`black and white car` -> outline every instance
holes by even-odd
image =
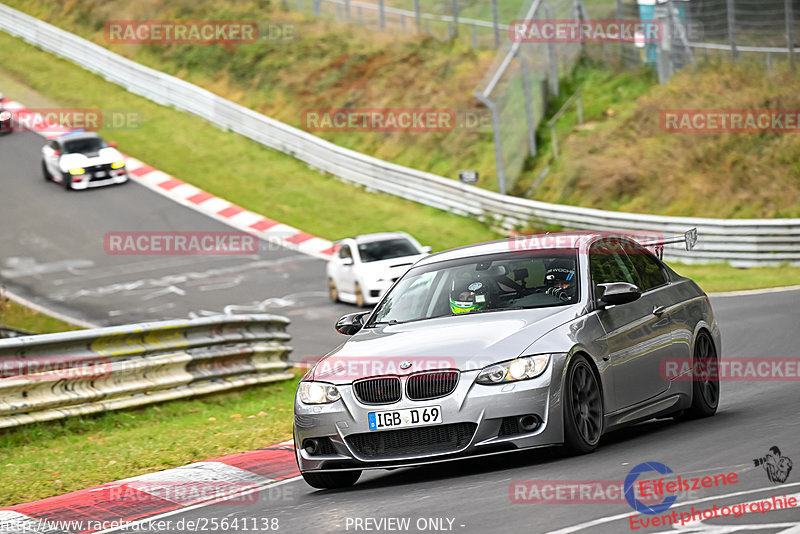
[[[42,149],[42,170],[45,180],[60,183],[68,190],[80,190],[108,185],[126,183],[129,178],[124,159],[113,143],[109,144],[94,132],[78,132],[65,134],[49,141]]]

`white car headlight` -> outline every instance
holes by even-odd
[[[298,398],[305,404],[326,404],[334,402],[340,399],[341,395],[336,387],[330,384],[320,382],[306,381],[301,381],[298,387]]]
[[[477,384],[490,385],[512,382],[534,378],[541,375],[547,367],[551,358],[550,354],[539,355],[517,358],[517,359],[492,365],[485,368],[480,372],[476,380]]]

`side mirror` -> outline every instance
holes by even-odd
[[[350,336],[356,334],[363,326],[365,317],[372,312],[362,312],[345,315],[339,319],[336,324],[336,330],[341,334]]]
[[[604,305],[619,305],[628,303],[639,299],[641,295],[641,291],[636,285],[624,282],[617,282],[613,283],[598,284],[598,287],[604,288],[605,290],[599,300]]]
[[[354,263],[353,258],[351,257],[347,257],[345,258],[341,258],[340,263],[345,266],[353,265]]]
[[[432,247],[430,246],[423,246],[422,249],[423,252],[426,253],[430,253],[432,249]]]

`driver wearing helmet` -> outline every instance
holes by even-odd
[[[484,310],[488,304],[488,291],[485,283],[473,280],[461,281],[454,280],[451,284],[450,297],[450,308],[453,314],[459,314]]]
[[[569,260],[555,260],[549,266],[545,274],[545,283],[548,288],[545,292],[563,301],[567,301],[571,300],[575,297],[577,285],[576,284],[574,264]]]

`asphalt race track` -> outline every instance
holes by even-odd
[[[631,468],[645,461],[662,462],[681,475],[692,476],[736,472],[739,482],[729,487],[699,490],[682,496],[673,507],[678,513],[691,507],[744,503],[777,495],[800,496],[800,465],[782,486],[769,481],[763,468],[754,466],[752,459],[763,456],[771,446],[778,445],[784,455],[800,463],[800,425],[797,382],[723,382],[720,409],[714,418],[690,422],[654,421],[608,435],[593,455],[564,458],[557,449],[543,449],[424,467],[365,473],[354,489],[317,492],[297,477],[262,490],[254,504],[222,502],[184,510],[167,517],[173,521],[207,519],[278,519],[279,532],[313,532],[404,531],[411,532],[629,532],[632,509],[626,502],[583,504],[512,504],[508,488],[517,480],[623,481]],[[256,256],[228,257],[166,256],[112,256],[103,251],[103,235],[110,231],[172,230],[225,230],[229,228],[134,184],[71,194],[41,178],[39,164],[40,137],[34,134],[15,134],[0,139],[0,177],[5,185],[0,205],[4,226],[0,231],[3,250],[0,278],[9,289],[33,301],[98,324],[117,324],[145,320],[217,313],[225,310],[279,313],[290,317],[295,358],[322,354],[339,342],[332,321],[355,307],[329,304],[325,291],[323,262],[285,249],[263,250]],[[711,299],[723,334],[723,357],[796,356],[795,338],[800,324],[799,291]],[[738,518],[712,519],[693,526],[650,528],[645,532],[798,532],[798,509],[789,512],[749,513]],[[149,532],[183,532],[187,530],[158,528]]]
[[[4,223],[0,229],[0,281],[12,292],[62,313],[102,326],[161,319],[220,314],[227,310],[236,313],[274,313],[289,317],[294,359],[321,356],[344,339],[332,327],[341,315],[358,311],[353,305],[331,305],[327,295],[324,261],[262,241],[258,255],[197,256],[193,255],[150,256],[109,255],[102,245],[106,232],[173,231],[234,231],[230,227],[180,205],[135,183],[135,179],[125,185],[72,192],[42,178],[40,149],[45,140],[35,133],[17,133],[0,137],[0,180],[4,187],[0,200],[0,216]]]

